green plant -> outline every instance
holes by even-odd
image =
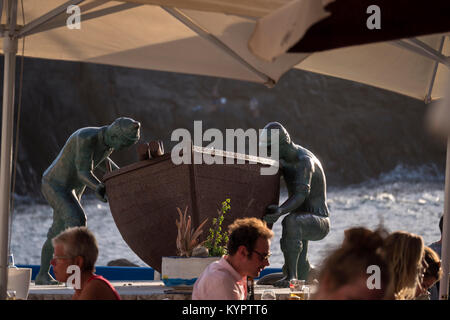
[[[209,230],[209,234],[206,241],[203,245],[209,250],[209,256],[221,256],[226,254],[226,245],[228,241],[228,231],[222,231],[222,224],[224,219],[224,215],[232,208],[230,204],[231,200],[229,198],[222,202],[222,206],[221,210],[217,209],[218,217],[213,219],[212,226]]]
[[[184,213],[181,212],[180,208],[176,207],[178,212],[180,220],[176,220],[176,224],[178,231],[176,242],[177,250],[177,254],[180,256],[190,257],[194,248],[202,244],[200,243],[198,238],[203,231],[202,229],[208,219],[205,219],[194,231],[193,227],[192,229],[191,216],[187,216],[188,207],[186,206]]]

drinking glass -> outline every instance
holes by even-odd
[[[310,294],[310,289],[309,287],[305,285],[298,294],[302,301],[303,300],[309,300]]]
[[[16,300],[16,291],[11,290],[7,290],[7,295],[6,300]]]
[[[301,291],[305,285],[305,280],[291,279],[290,281],[290,285],[289,285],[291,292],[297,291]]]
[[[276,300],[276,295],[274,290],[268,289],[269,290],[264,290],[261,296],[261,300]]]
[[[15,267],[14,256],[12,253],[8,255],[8,265],[9,267],[13,267],[13,268]]]

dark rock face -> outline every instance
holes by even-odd
[[[323,164],[329,186],[335,186],[357,183],[391,170],[399,163],[414,166],[431,163],[443,171],[445,160],[445,145],[439,144],[428,135],[424,128],[424,117],[427,107],[422,102],[382,90],[356,83],[325,76],[294,70],[286,74],[272,90],[262,85],[232,80],[80,63],[25,59],[24,70],[16,194],[40,197],[40,178],[45,169],[49,166],[72,132],[82,127],[107,125],[120,116],[130,117],[142,123],[142,139],[146,141],[158,139],[163,141],[167,153],[177,142],[170,142],[172,130],[184,127],[193,133],[193,120],[203,120],[203,131],[209,128],[217,128],[225,132],[225,128],[262,129],[267,122],[279,121],[286,127],[295,142],[309,149],[316,154]],[[137,161],[136,150],[134,146],[126,151],[114,153],[112,158],[121,166]],[[17,75],[16,92],[16,105],[19,84]],[[19,57],[17,70],[21,70]]]
[[[122,258],[120,259],[112,260],[107,263],[107,266],[112,266],[129,267],[138,267],[140,266],[133,263],[126,259]]]

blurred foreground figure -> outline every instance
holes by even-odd
[[[52,242],[55,249],[53,258],[51,261],[56,279],[61,282],[73,281],[75,290],[72,300],[120,300],[120,296],[110,282],[101,276],[94,274],[94,268],[98,255],[98,246],[94,235],[85,227],[74,227],[66,230],[53,239]],[[77,276],[76,268],[80,271]],[[75,277],[70,275],[74,273]]]
[[[284,256],[283,278],[273,284],[278,287],[289,287],[289,281],[293,279],[307,280],[311,267],[307,257],[309,240],[317,241],[324,238],[329,233],[330,223],[328,208],[326,202],[326,179],[321,163],[312,152],[294,143],[285,128],[279,122],[271,122],[264,127],[260,139],[260,143],[262,147],[266,146],[269,150],[274,150],[273,145],[278,143],[279,149],[279,163],[288,191],[288,199],[280,206],[274,204],[267,207],[267,213],[263,219],[270,224],[275,223],[282,215],[287,214],[282,223],[282,236],[280,240],[280,246]],[[278,136],[272,134],[273,129],[278,130]]]
[[[423,270],[422,261],[424,254],[424,246],[422,237],[408,232],[400,231],[392,232],[386,239],[385,244],[386,257],[391,265],[393,272],[393,291],[390,298],[398,300],[409,300],[414,299],[417,286],[422,282]]]
[[[319,277],[319,286],[316,293],[311,298],[315,300],[374,300],[385,299],[391,290],[393,276],[388,262],[385,257],[383,250],[385,234],[383,230],[372,231],[365,228],[353,228],[345,231],[345,238],[340,248],[339,248],[326,258],[321,269]]]
[[[429,247],[425,247],[423,262],[424,271],[421,284],[417,287],[416,292],[416,300],[431,300],[431,289],[434,288],[434,284],[438,282],[441,279],[443,271],[442,271],[440,258],[438,254],[434,250]],[[438,297],[438,293],[436,291],[436,297]]]
[[[442,241],[443,223],[443,214],[440,218],[439,223],[439,228],[441,236],[439,240],[430,244],[429,247],[438,254],[439,257],[441,257],[442,253]]]
[[[86,216],[80,202],[86,186],[95,191],[95,195],[103,202],[107,202],[105,185],[93,174],[94,169],[99,168],[106,172],[106,160],[110,163],[114,169],[119,169],[109,157],[114,150],[119,150],[130,146],[139,140],[140,132],[140,123],[128,118],[117,118],[110,126],[81,128],[71,135],[55,160],[43,174],[41,191],[53,210],[53,223],[48,232],[46,241],[43,246],[41,256],[41,267],[35,281],[36,284],[58,284],[48,272],[53,251],[51,239],[67,228],[86,225]]]
[[[228,255],[223,256],[220,260],[212,263],[207,267],[195,282],[192,295],[192,300],[245,300],[247,297],[247,277],[256,278],[265,267],[269,265],[270,249],[270,240],[273,236],[273,232],[267,228],[266,223],[256,218],[236,219],[229,227],[229,240],[227,246],[227,251]]]
[[[444,218],[443,214],[440,218],[439,223],[439,227],[441,236],[439,240],[430,244],[429,247],[430,248],[435,252],[436,252],[439,257],[439,259],[441,259],[442,253],[442,243],[443,223],[443,216]],[[439,300],[440,283],[438,280],[430,289],[429,287],[430,295],[430,299],[433,300]]]

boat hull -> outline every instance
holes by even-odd
[[[199,240],[206,239],[208,230],[212,223],[212,219],[216,217],[223,201],[231,198],[231,210],[224,215],[223,230],[237,218],[248,217],[262,218],[268,205],[279,203],[280,175],[260,175],[260,168],[265,165],[260,163],[230,164],[185,164],[175,165],[168,154],[157,158],[141,161],[106,174],[103,180],[106,186],[108,200],[113,218],[124,240],[135,253],[146,263],[160,273],[162,256],[173,256],[177,254],[176,249],[177,226],[175,222],[178,217],[177,207],[183,210],[187,206],[195,227],[207,218],[209,219]]]

